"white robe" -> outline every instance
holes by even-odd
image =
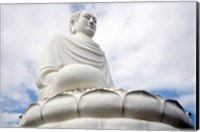
[[[109,69],[105,55],[99,45],[92,41],[87,40],[82,38],[78,39],[74,37],[70,36],[66,37],[61,35],[56,35],[52,40],[48,46],[45,50],[44,55],[42,60],[42,64],[39,69],[36,80],[38,85],[39,89],[41,89],[48,86],[49,84],[44,79],[47,74],[59,71],[62,67],[67,65],[74,64],[83,64],[91,66],[96,68],[100,70],[103,74],[106,80],[108,86],[106,87],[113,87],[113,83],[111,77]]]

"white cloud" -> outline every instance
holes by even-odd
[[[1,117],[2,115],[1,119],[2,121],[1,124],[2,122],[1,126],[4,127],[18,127],[18,123],[20,119],[19,116],[23,114],[19,113],[12,113],[5,112],[3,113],[2,113]]]
[[[194,58],[195,54],[195,18],[194,20],[195,7],[194,3],[190,4],[164,3],[140,3],[130,4],[112,4],[104,10],[105,14],[101,17],[99,21],[96,39],[105,51],[108,57],[113,78],[116,86],[123,87],[127,84],[123,83],[129,78],[128,82],[132,83],[128,88],[142,88],[142,89],[166,87],[185,90],[194,85],[193,79],[195,74],[194,68],[195,64]]]
[[[1,6],[1,15],[1,36],[2,40],[1,47],[1,65],[2,71],[1,76],[2,82],[1,86],[2,92],[2,99],[3,109],[9,111],[17,110],[18,111],[26,109],[33,101],[30,94],[31,91],[38,95],[38,89],[35,83],[35,76],[37,67],[41,58],[44,47],[52,37],[54,35],[58,33],[66,34],[69,28],[67,22],[70,16],[68,5],[58,4],[18,4],[6,5],[6,4]]]

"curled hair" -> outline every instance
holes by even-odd
[[[77,22],[83,10],[82,10],[80,11],[79,11],[73,14],[70,19],[70,25],[69,26],[71,34],[72,34],[76,33],[72,31],[72,26],[73,26],[75,22]]]

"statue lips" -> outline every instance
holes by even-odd
[[[86,25],[94,30],[94,25],[90,24]]]
[[[90,24],[87,25],[87,27],[90,27],[88,28],[94,32],[95,32],[95,26]]]

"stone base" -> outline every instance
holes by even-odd
[[[164,123],[147,121],[143,120],[134,119],[126,118],[75,118],[77,119],[73,119],[60,122],[48,123],[39,126],[37,127],[44,128],[59,128],[78,129],[109,129],[116,130],[114,129],[120,130],[118,129],[125,130],[178,130],[178,129],[170,125]]]
[[[35,127],[58,128],[72,128],[105,129],[123,129],[146,130],[175,130],[180,129],[184,130],[189,129],[194,129],[192,122],[189,116],[178,102],[174,100],[166,100],[158,96],[153,95],[145,91],[141,90],[132,90],[130,91],[122,89],[102,88],[94,89],[79,90],[73,91],[63,92],[31,106],[26,112],[22,118],[20,122],[20,127]]]

